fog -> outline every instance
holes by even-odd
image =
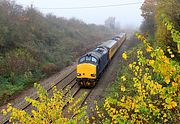
[[[16,0],[17,3],[24,6],[24,7],[31,6],[31,4],[40,11],[45,14],[50,13],[51,13],[59,17],[71,18],[74,17],[83,21],[87,23],[104,24],[104,21],[109,17],[115,17],[116,21],[120,23],[120,27],[123,28],[127,27],[136,28],[140,25],[142,21],[141,12],[140,8],[143,2],[143,0],[111,0],[113,1],[105,0],[64,0]],[[100,6],[107,6],[105,7],[98,7]],[[93,7],[91,8],[86,8],[87,7]],[[81,8],[84,7],[86,7],[85,8]],[[116,5],[118,6],[113,6]]]

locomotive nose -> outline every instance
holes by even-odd
[[[84,63],[77,65],[77,78],[82,78],[95,79],[96,77],[96,65],[89,63]]]

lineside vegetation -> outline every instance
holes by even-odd
[[[62,91],[58,91],[54,88],[54,95],[52,98],[48,98],[47,92],[38,85],[36,85],[39,91],[38,94],[40,98],[40,101],[33,100],[28,98],[26,100],[32,103],[36,108],[37,106],[37,111],[32,110],[33,118],[24,111],[16,109],[9,104],[7,110],[2,110],[5,115],[9,112],[11,113],[11,120],[13,121],[26,122],[31,121],[41,123],[51,123],[49,122],[57,123],[75,123],[79,122],[86,123],[146,123],[176,123],[180,122],[180,67],[179,62],[172,59],[176,57],[168,46],[167,50],[170,57],[167,57],[164,52],[160,47],[153,48],[144,36],[136,32],[136,37],[143,42],[144,46],[145,46],[144,51],[140,49],[136,51],[137,57],[137,61],[131,62],[128,66],[128,70],[124,73],[128,75],[120,75],[117,80],[118,84],[117,91],[113,92],[113,96],[110,96],[106,98],[102,106],[96,105],[95,111],[96,111],[92,117],[87,117],[85,110],[88,108],[86,106],[82,107],[78,107],[75,109],[70,109],[76,114],[75,118],[71,119],[63,117],[62,112],[62,106],[72,101],[72,97],[67,94],[66,99],[62,99],[64,95],[63,95]],[[172,23],[169,23],[165,17],[163,22],[166,24],[167,29],[171,32],[171,36],[173,37],[173,41],[179,43],[180,39],[179,32],[174,29]],[[129,59],[129,52],[125,52],[122,56],[126,61]],[[80,101],[78,100],[75,104]]]
[[[109,29],[102,25],[87,24],[80,20],[74,18],[68,19],[50,14],[45,15],[35,8],[31,7],[23,8],[24,7],[15,3],[17,2],[10,0],[0,0],[0,105],[4,104],[16,94],[17,94],[25,88],[32,85],[33,87],[33,83],[39,80],[59,71],[65,67],[72,64],[73,61],[88,50],[96,46],[100,42],[110,37],[112,33]]]
[[[97,112],[92,119],[97,123],[101,122],[106,123],[179,123],[180,121],[180,66],[179,62],[176,61],[172,58],[177,57],[173,53],[170,47],[166,47],[170,57],[167,57],[164,52],[160,47],[153,48],[144,36],[136,32],[136,37],[143,42],[145,47],[145,51],[140,49],[136,51],[137,53],[137,61],[132,62],[128,65],[129,69],[121,74],[117,80],[118,87],[113,94],[105,99],[103,106],[99,107],[98,105],[96,108]],[[180,33],[174,29],[172,24],[165,16],[163,21],[166,26],[167,30],[170,31],[174,42],[177,42],[178,49],[177,53],[180,49],[179,50]],[[121,55],[125,60],[129,59],[127,51]],[[117,87],[117,85],[114,86]]]

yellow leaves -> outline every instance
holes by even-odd
[[[136,66],[135,69],[137,72],[139,70],[139,66]]]
[[[125,76],[121,76],[121,80],[125,81],[126,79],[126,77]]]
[[[139,50],[137,52],[137,59],[139,60],[128,65],[132,72],[128,73],[128,81],[125,76],[121,76],[120,79],[127,82],[121,82],[119,86],[119,90],[121,91],[119,96],[121,96],[116,103],[113,104],[112,102],[105,103],[108,112],[110,111],[111,115],[114,120],[112,122],[116,122],[115,115],[115,110],[110,108],[116,106],[119,110],[117,116],[126,121],[123,122],[130,122],[135,123],[141,120],[141,122],[150,123],[150,122],[155,123],[153,118],[157,118],[161,122],[168,122],[169,119],[177,121],[176,118],[178,117],[175,111],[179,112],[179,108],[177,106],[180,104],[176,101],[180,101],[179,83],[179,64],[171,60],[174,56],[169,48],[168,50],[170,54],[171,58],[168,58],[165,53],[161,48],[153,48],[150,44],[145,37],[137,33],[136,36],[144,42],[147,52],[150,52],[150,56],[146,55],[144,57],[143,51]],[[126,51],[122,56],[126,60],[127,58]],[[172,85],[168,84],[172,81]],[[130,119],[127,117],[131,117]],[[126,83],[126,85],[123,84]]]
[[[139,50],[137,52],[138,55],[142,55],[143,51]]]
[[[171,54],[171,58],[174,58],[174,54]]]
[[[92,119],[95,120],[95,118],[96,117],[92,116]]]
[[[165,114],[164,112],[163,117],[166,118],[167,116],[166,112]]]
[[[9,103],[8,102],[7,108],[7,112],[9,112],[13,109],[11,104]]]
[[[152,67],[154,65],[155,61],[153,60],[149,60],[149,63]]]
[[[172,86],[174,87],[178,86],[178,84],[174,82],[172,82]]]
[[[7,115],[7,111],[4,109],[0,112],[2,112],[4,116]]]
[[[135,34],[138,39],[146,43],[146,40],[144,36],[138,33]]]
[[[170,103],[170,104],[172,108],[175,108],[177,105],[177,103],[173,101]]]
[[[135,102],[133,102],[131,106],[133,110],[135,107]]]
[[[165,108],[170,109],[172,109],[176,107],[177,105],[178,104],[174,101],[167,101],[167,100],[166,98],[166,101],[167,105],[166,103]],[[171,100],[172,100],[172,99],[171,98]]]
[[[140,39],[143,37],[140,35],[139,34],[137,38]]]
[[[166,119],[164,120],[165,124],[168,120]]]
[[[121,102],[125,102],[125,98],[124,95],[121,99]]]
[[[127,53],[125,51],[122,55],[122,58],[126,60],[127,60]]]
[[[165,81],[168,85],[170,81],[170,77],[168,76],[165,77]]]
[[[133,65],[131,64],[129,64],[129,68],[132,69]]]
[[[146,50],[147,52],[151,52],[153,48],[149,46],[147,46]]]
[[[149,104],[149,108],[154,109],[154,108],[153,104]]]
[[[144,38],[143,43],[146,44],[147,42],[146,38],[145,40]]]
[[[69,95],[70,93],[65,92],[65,93],[64,93],[61,91],[57,91],[56,88],[53,88],[53,96],[50,98],[47,97],[46,90],[38,84],[35,84],[35,86],[38,90],[38,96],[41,97],[39,101],[38,100],[34,100],[30,98],[26,97],[26,101],[32,103],[32,105],[37,109],[32,110],[31,112],[33,116],[29,115],[29,114],[22,110],[18,110],[18,109],[12,107],[11,104],[8,104],[7,109],[2,111],[4,114],[10,113],[10,117],[12,122],[27,123],[49,123],[51,119],[52,124],[53,123],[59,122],[66,123],[74,122],[74,123],[78,121],[83,117],[80,116],[86,117],[85,114],[86,106],[82,107],[82,108],[78,106],[73,109],[72,114],[76,114],[73,121],[71,118],[66,118],[62,115],[63,111],[63,107],[72,99],[72,96]],[[65,98],[64,95],[66,93],[66,96]]]
[[[110,108],[111,114],[113,114],[111,115],[116,114],[116,109],[114,108]]]
[[[148,72],[149,72],[149,68],[145,68],[145,71]]]
[[[120,90],[123,92],[127,89],[123,86],[120,86]]]

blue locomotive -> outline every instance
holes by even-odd
[[[121,45],[126,39],[126,35],[125,33],[121,33],[121,34],[115,36],[110,40],[104,42],[91,51],[80,57],[79,62],[78,60],[77,71],[77,79],[76,79],[80,86],[89,87],[93,87],[95,86],[97,82],[100,77],[100,76],[105,68],[112,59],[112,58],[118,49]]]

